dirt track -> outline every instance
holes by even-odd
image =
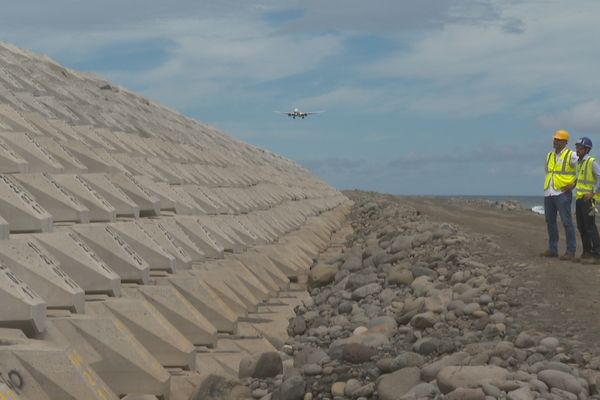
[[[510,211],[450,202],[446,199],[426,198],[405,198],[405,200],[433,221],[443,221],[457,224],[467,231],[489,234],[504,251],[504,255],[494,257],[497,263],[505,261],[510,265],[523,262],[528,267],[514,267],[519,270],[515,284],[531,290],[521,291],[518,300],[521,304],[515,317],[524,329],[533,329],[558,337],[567,337],[581,341],[581,349],[587,349],[594,354],[600,354],[600,265],[589,265],[540,257],[539,253],[545,250],[547,245],[546,227],[543,216],[534,214],[528,211]],[[559,250],[564,253],[564,232],[560,226],[561,239]]]

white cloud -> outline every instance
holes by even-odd
[[[600,133],[600,99],[593,99],[588,101],[577,104],[570,108],[561,112],[552,114],[547,114],[540,117],[538,121],[541,126],[550,130],[554,130],[562,128],[590,133]]]
[[[406,49],[399,51],[367,68],[368,72],[383,79],[404,79],[419,83],[420,93],[416,93],[410,104],[411,109],[425,113],[436,112],[444,114],[456,113],[474,115],[506,111],[525,101],[532,105],[559,104],[596,93],[600,90],[596,67],[600,61],[600,54],[591,38],[600,35],[600,26],[597,22],[597,17],[600,13],[600,3],[588,0],[578,3],[578,8],[569,3],[555,1],[512,3],[503,10],[505,18],[520,22],[519,34],[509,33],[516,29],[499,24],[467,24],[460,22],[448,24],[438,31],[430,31]],[[540,95],[548,92],[562,94],[555,97],[551,95],[546,98]]]

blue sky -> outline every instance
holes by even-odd
[[[3,1],[0,17],[0,39],[45,54],[67,67],[93,72],[243,140],[297,161],[338,189],[357,188],[399,194],[490,194],[536,195],[542,193],[544,155],[551,149],[551,133],[560,127],[571,131],[573,138],[586,135],[600,144],[600,43],[592,38],[600,36],[600,3],[596,0],[561,1],[549,0],[417,0],[244,1],[238,0],[202,1],[106,0],[98,3],[79,0],[27,1],[15,2]],[[303,120],[293,120],[275,113],[293,108],[327,111],[323,114]]]

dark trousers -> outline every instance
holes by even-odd
[[[593,207],[592,200],[586,201],[583,199],[576,199],[576,213],[577,227],[580,232],[583,250],[584,253],[588,253],[596,257],[600,257],[600,238],[595,221],[595,215],[589,215]]]

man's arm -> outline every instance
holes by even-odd
[[[596,160],[592,163],[592,172],[593,174],[596,179],[596,185],[594,189],[594,193],[600,193],[600,166]]]

